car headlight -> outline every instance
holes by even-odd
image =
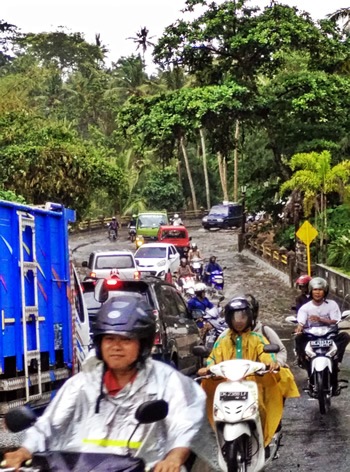
[[[202,222],[207,222],[208,217],[206,216],[202,218]]]
[[[217,222],[223,222],[224,221],[223,218],[217,218]]]
[[[164,270],[160,272],[157,274],[157,277],[164,277],[165,275],[165,271]]]
[[[161,267],[165,265],[166,264],[166,260],[164,259],[162,260],[161,260],[157,263],[157,267]]]

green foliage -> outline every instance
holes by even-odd
[[[144,196],[147,200],[149,209],[163,209],[165,208],[169,211],[178,211],[183,208],[184,200],[182,189],[178,181],[178,178],[175,170],[170,167],[167,167],[162,170],[154,171],[150,174],[147,180],[147,185],[144,191]]]
[[[294,250],[295,246],[295,225],[291,225],[287,227],[282,227],[278,230],[276,232],[274,240],[276,244],[280,247],[284,247],[289,250]]]
[[[5,190],[0,188],[0,200],[4,200],[13,202],[22,203],[26,203],[24,196],[18,195],[14,192],[10,190]]]
[[[327,263],[332,266],[339,267],[349,270],[350,268],[350,230],[348,229],[346,233],[336,239],[331,243],[329,245],[327,249]]]

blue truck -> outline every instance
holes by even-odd
[[[79,370],[89,347],[89,328],[88,315],[84,303],[78,277],[72,263],[68,242],[68,224],[75,221],[75,212],[59,204],[47,203],[42,206],[31,206],[0,200],[0,325],[1,329],[0,342],[0,416],[15,407],[27,404],[39,409],[45,407],[65,380]]]

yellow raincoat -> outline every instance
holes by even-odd
[[[299,397],[299,392],[294,380],[293,376],[289,369],[284,367],[276,374],[267,374],[263,376],[253,376],[249,379],[256,381],[259,389],[259,409],[263,426],[265,446],[269,444],[282,418],[284,398]],[[246,359],[263,363],[268,365],[272,361],[276,362],[275,355],[262,352],[265,344],[269,344],[266,338],[260,334],[252,331],[248,331],[239,336],[233,331],[229,329],[222,334],[217,340],[211,353],[207,361],[207,366],[217,364],[225,360],[236,359]],[[226,380],[204,379],[202,385],[207,395],[207,412],[210,423],[213,427],[213,402],[215,390],[218,384]]]

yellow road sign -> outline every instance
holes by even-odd
[[[305,244],[308,245],[317,237],[318,233],[318,231],[307,221],[305,221],[301,226],[296,233],[297,237]]]

